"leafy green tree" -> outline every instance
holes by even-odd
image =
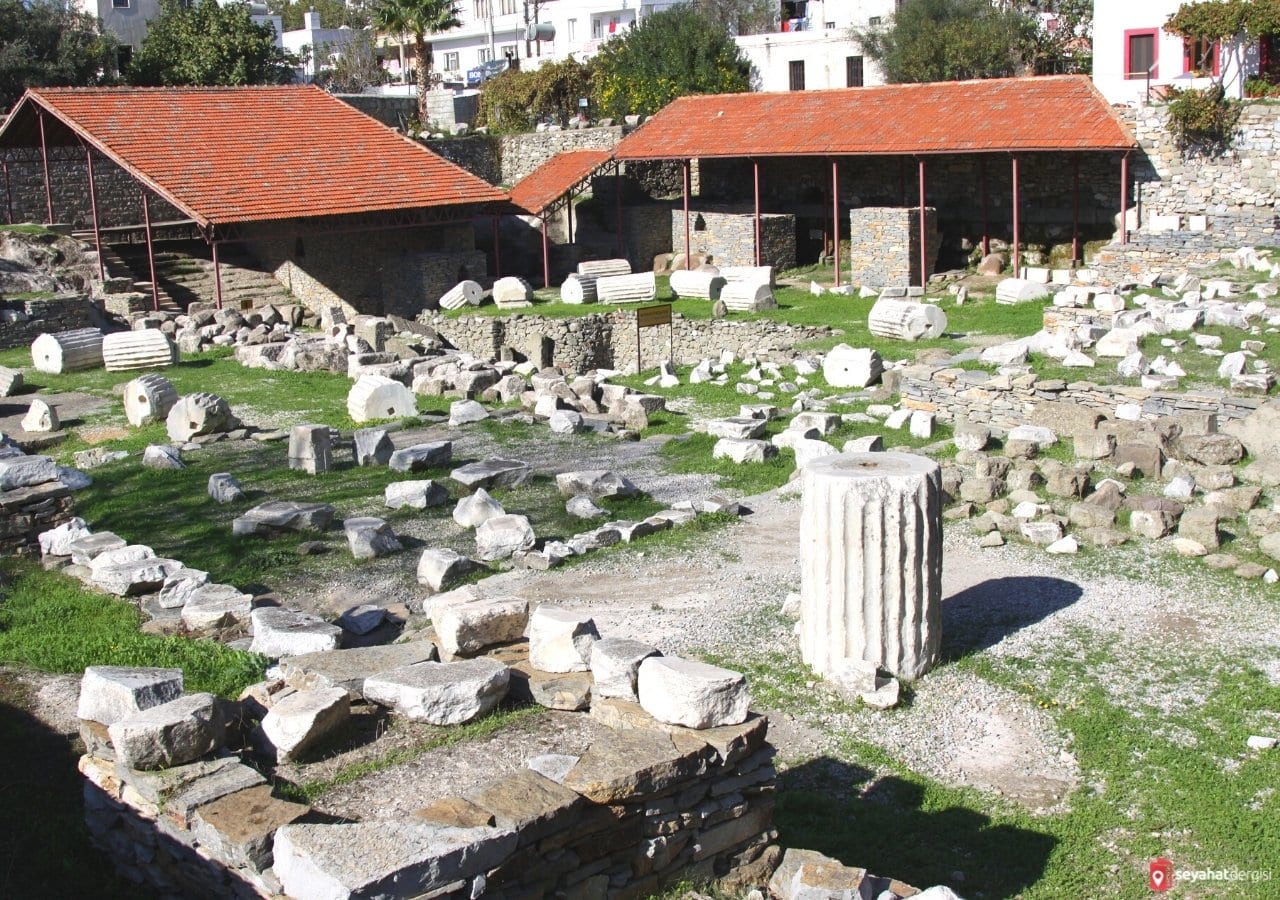
[[[1017,8],[993,5],[989,0],[905,0],[888,25],[854,32],[854,38],[864,47],[864,53],[879,64],[890,83],[944,81],[1013,76],[1033,65],[1037,54],[1039,25],[1037,20]]]
[[[545,64],[535,70],[506,70],[485,83],[480,99],[480,122],[495,132],[515,132],[531,130],[538,121],[556,119],[566,122],[578,112],[578,99],[589,95],[591,74],[589,66],[570,57],[563,61]]]
[[[1090,73],[1092,66],[1092,48],[1093,0],[1052,0],[1040,4],[1041,11],[1052,13],[1056,16],[1057,24],[1053,31],[1041,30],[1039,37],[1038,57],[1036,61],[1036,72],[1042,74],[1075,73]]]
[[[57,0],[0,0],[0,112],[8,110],[29,86],[81,86],[101,84],[114,68],[115,40],[99,34],[94,17],[73,10]]]
[[[710,21],[690,6],[683,4],[649,16],[623,36],[606,42],[593,62],[593,85],[600,109],[609,116],[652,114],[676,98],[684,95],[741,92],[750,90],[753,71],[751,65],[724,28]]]
[[[313,7],[320,15],[321,26],[325,28],[337,28],[345,25],[354,29],[367,28],[371,23],[371,17],[366,7],[361,2],[346,3],[341,0],[267,0],[268,10],[273,14],[281,16],[283,30],[298,30],[304,26],[304,14]]]
[[[778,4],[769,0],[693,0],[694,8],[707,19],[724,27],[730,35],[746,35],[762,33],[772,30],[777,24],[779,16]]]
[[[420,122],[425,124],[428,119],[427,93],[430,87],[433,63],[432,47],[428,37],[460,26],[455,0],[380,0],[374,8],[374,21],[381,30],[394,34],[412,36],[417,74],[418,116]]]
[[[175,85],[232,86],[291,82],[298,59],[276,46],[274,30],[268,25],[258,25],[251,21],[247,4],[218,5],[217,0],[198,0],[193,6],[183,6],[180,0],[161,0],[161,14],[150,22],[148,32],[139,51],[135,54],[126,74],[131,84],[152,86]]]
[[[330,91],[338,93],[360,93],[369,87],[386,83],[389,79],[389,74],[382,64],[372,31],[367,28],[354,32],[350,42],[340,47],[331,47],[327,44],[321,44],[316,50],[316,58],[321,64],[315,82]]]
[[[1208,41],[1217,41],[1234,56],[1239,71],[1244,45],[1248,39],[1280,34],[1280,0],[1203,0],[1203,2],[1184,3],[1168,20],[1163,30],[1187,39],[1204,39]]]

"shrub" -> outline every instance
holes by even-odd
[[[1185,150],[1196,150],[1215,153],[1230,147],[1241,111],[1240,104],[1227,99],[1223,88],[1219,83],[1203,89],[1174,90],[1171,94],[1167,112],[1167,124],[1179,147]]]

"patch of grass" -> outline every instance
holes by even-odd
[[[261,679],[268,661],[263,657],[228,648],[214,641],[147,635],[139,631],[141,616],[132,604],[106,595],[89,592],[68,576],[44,571],[34,565],[13,560],[0,560],[0,574],[13,579],[3,590],[4,601],[0,608],[0,661],[48,672],[80,674],[89,665],[176,667],[184,670],[184,683],[188,691],[208,691],[232,698],[248,685]]]
[[[501,706],[480,718],[459,726],[433,728],[428,736],[408,746],[394,749],[378,757],[350,764],[329,777],[298,784],[282,780],[275,782],[276,791],[281,797],[303,803],[313,804],[328,793],[340,787],[356,782],[363,778],[409,762],[433,750],[487,737],[517,723],[547,713],[541,706],[518,707]]]
[[[776,455],[762,463],[739,464],[727,459],[712,459],[712,450],[718,439],[706,434],[691,434],[686,437],[669,441],[660,450],[669,471],[675,474],[712,474],[717,476],[719,487],[746,495],[762,493],[787,483],[794,468],[794,452],[783,448]]]
[[[0,232],[5,232],[30,235],[43,234],[55,234],[42,225],[30,223],[21,223],[19,224],[8,224],[0,225]]]

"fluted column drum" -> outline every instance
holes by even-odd
[[[896,676],[910,680],[926,673],[938,660],[941,632],[942,524],[941,471],[938,465],[925,457],[904,453],[868,453],[827,456],[809,463],[803,471],[803,500],[800,530],[801,554],[801,650],[804,661],[820,674],[833,674],[847,658],[871,661]]]

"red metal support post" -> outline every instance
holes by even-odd
[[[1012,160],[1012,254],[1013,274],[1015,278],[1020,277],[1020,210],[1019,161],[1015,155]]]
[[[1073,222],[1072,243],[1073,251],[1072,260],[1073,264],[1081,263],[1080,229],[1080,156],[1075,156],[1073,170]]]
[[[549,250],[548,227],[546,216],[543,216],[541,221],[542,243],[544,271],[544,287],[550,287]]]
[[[989,224],[988,201],[987,167],[985,158],[981,158],[979,163],[980,167],[980,189],[982,213],[982,252],[984,257],[990,254],[990,237]]]
[[[220,262],[218,249],[219,245],[217,241],[211,241],[210,244],[214,278],[215,296],[216,307],[220,310],[223,308],[223,302],[222,285],[220,269]]]
[[[41,147],[41,153],[44,181],[44,186],[47,209],[47,224],[52,224],[54,220],[49,169],[44,116],[43,110],[37,110]]]
[[[625,256],[625,250],[623,232],[623,195],[623,183],[620,163],[615,163],[614,171],[615,179],[615,225],[617,240],[617,254],[620,258]]]
[[[1128,168],[1129,153],[1127,150],[1121,158],[1121,202],[1119,231],[1120,235],[1120,241],[1122,245],[1128,243],[1128,220],[1127,216],[1129,179]]]
[[[928,282],[927,255],[926,203],[925,199],[926,189],[926,164],[923,157],[918,162],[919,194],[920,266],[921,286],[926,287]]]
[[[833,246],[834,276],[834,286],[838,288],[841,284],[840,235],[838,163],[837,159],[832,159],[832,174]]]
[[[685,269],[692,269],[691,260],[690,194],[691,188],[690,161],[686,159],[683,163],[683,205],[685,224]]]
[[[91,203],[91,212],[100,279],[105,281],[105,265],[103,259],[100,225],[96,201],[96,190],[94,169],[91,149],[86,143],[85,147],[88,181],[89,195]]]
[[[759,163],[757,159],[753,159],[754,205],[754,266],[760,266],[762,257],[761,236],[761,205],[760,190]]]
[[[149,269],[151,281],[153,302],[153,311],[158,311],[158,285],[156,272],[152,232],[149,209],[149,200],[144,188],[141,194]]]
[[[566,198],[567,224],[567,242],[571,245],[575,242],[574,231],[574,222],[573,195],[571,191]]]

